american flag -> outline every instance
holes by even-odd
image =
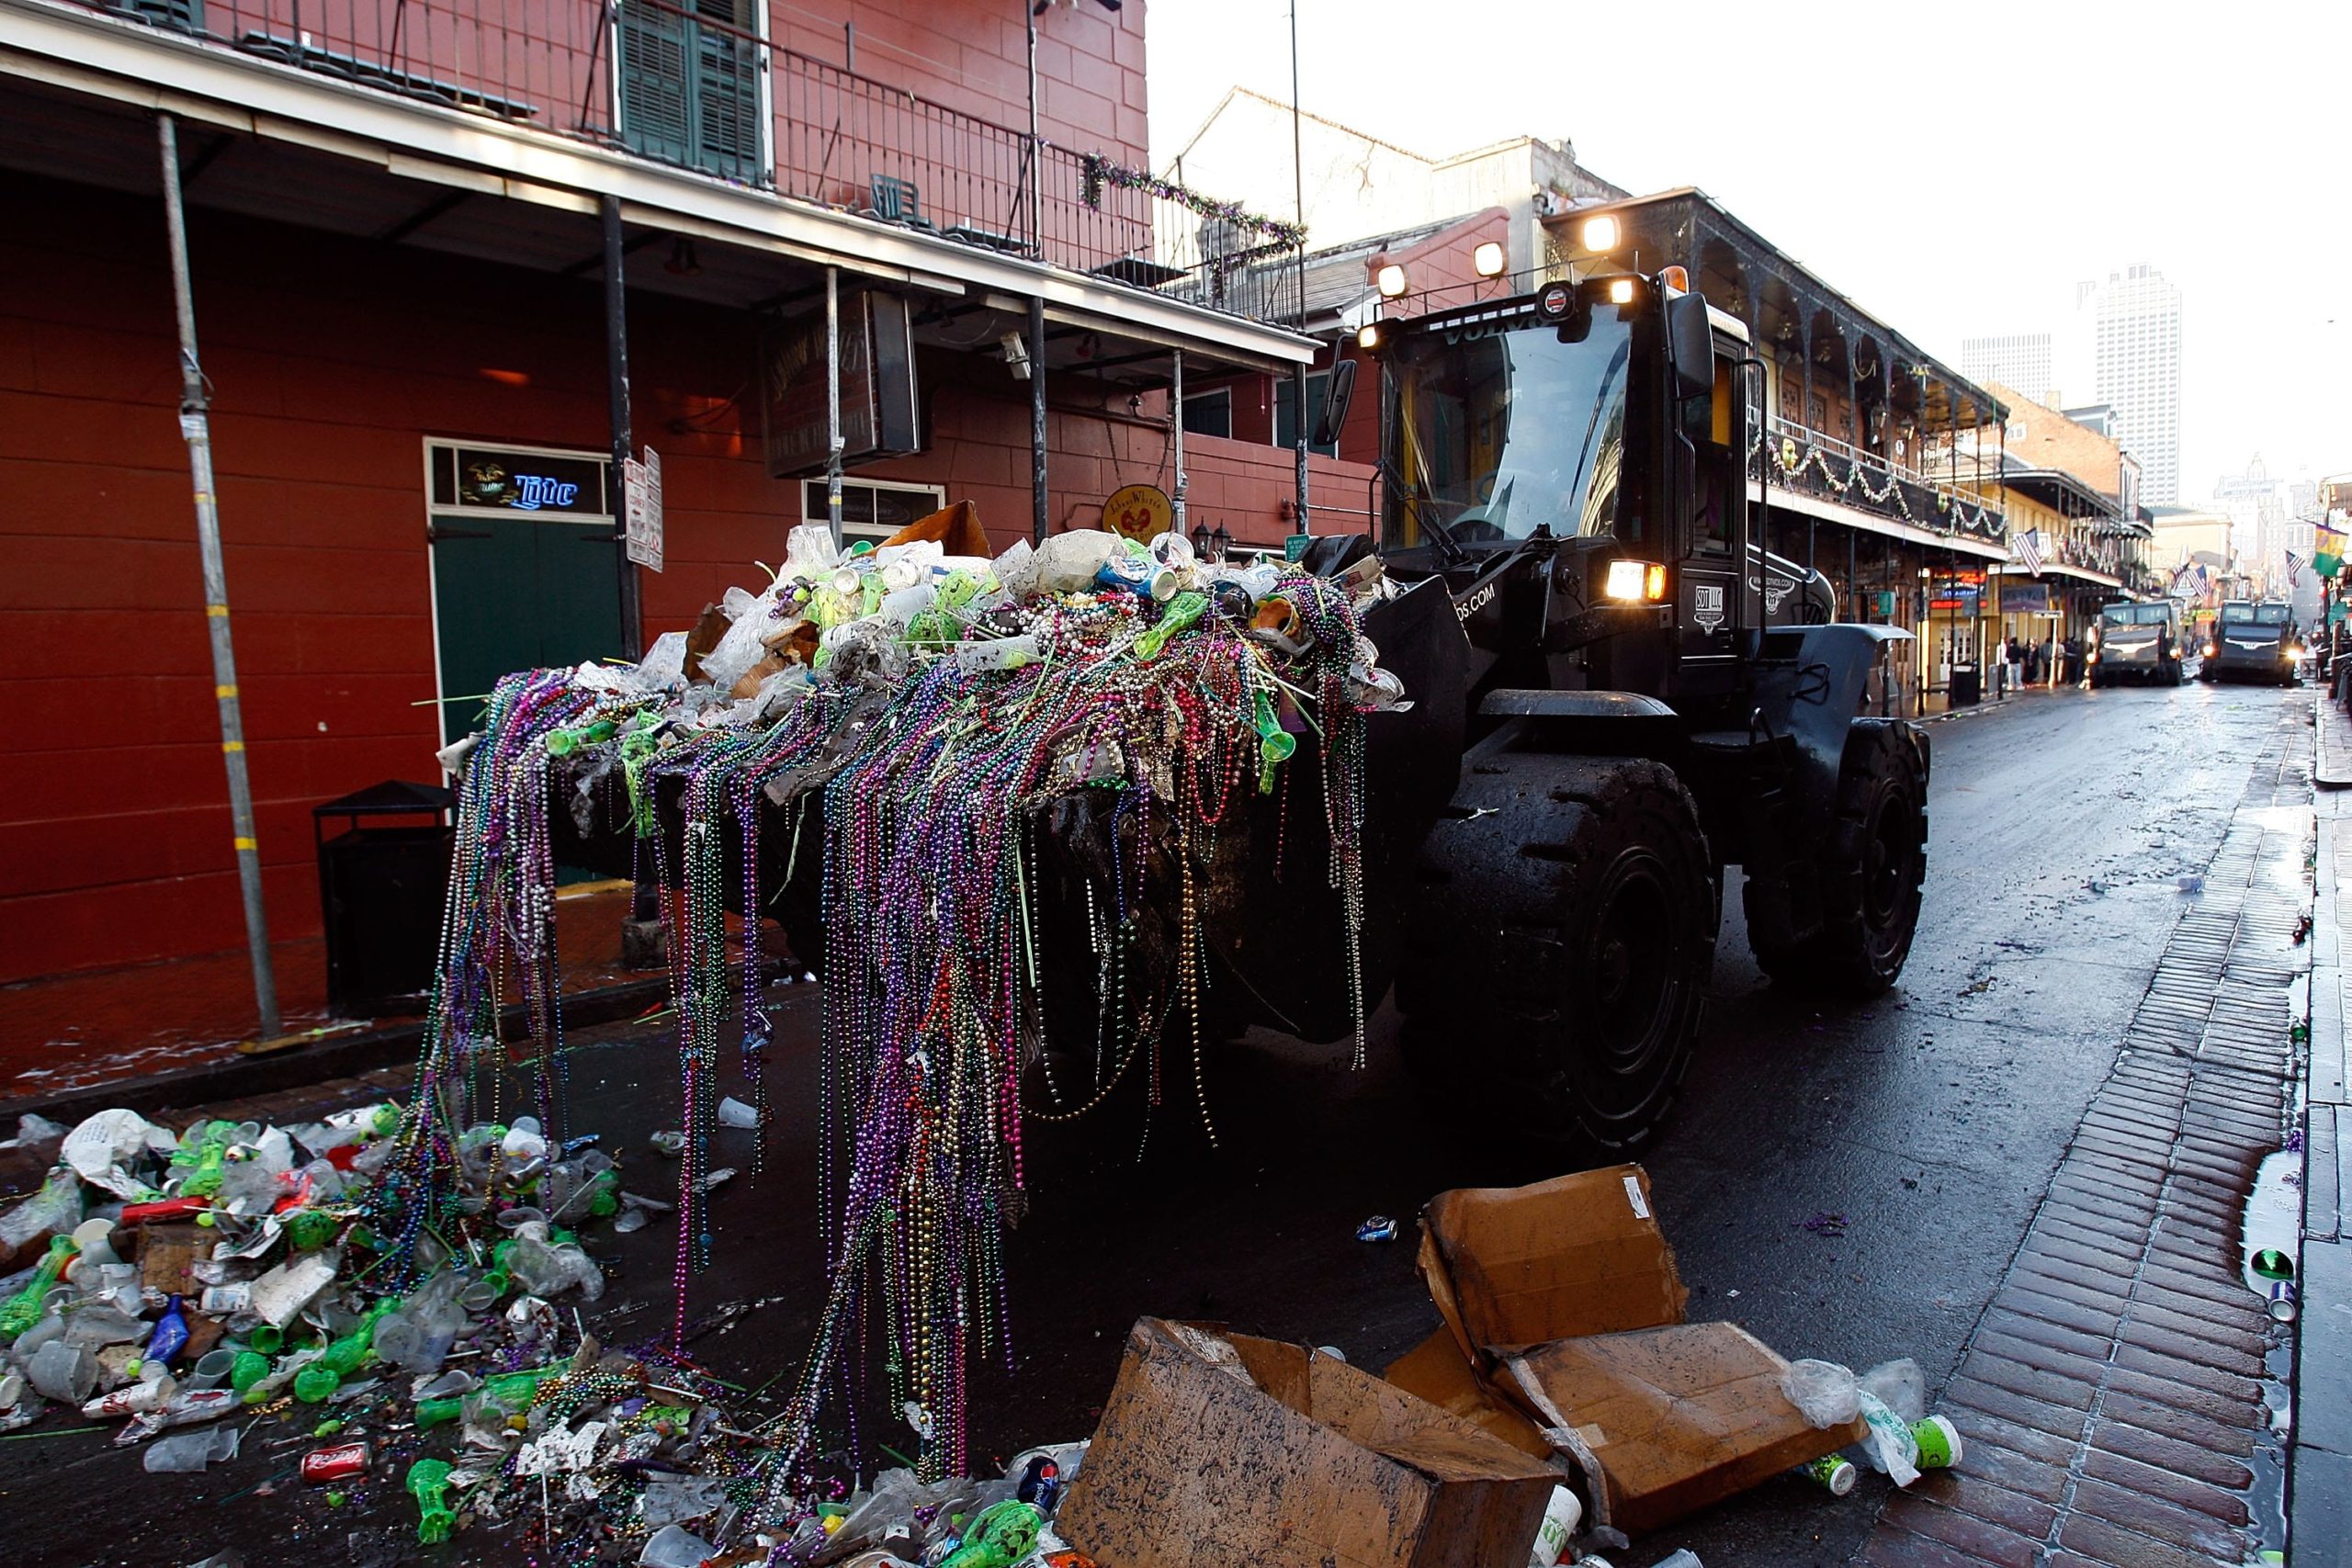
[[[2030,575],[2039,577],[2042,571],[2043,560],[2039,529],[2035,528],[2017,536],[2013,541],[2015,555],[2025,566]]]
[[[2290,589],[2298,585],[2301,570],[2306,562],[2304,558],[2289,549],[2285,554],[2286,572],[2288,583]]]
[[[2207,591],[2210,580],[2201,563],[2188,563],[2177,570],[2171,584],[2174,592],[2183,597],[2201,598]]]

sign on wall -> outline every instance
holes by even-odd
[[[2005,580],[2001,592],[2001,608],[2007,614],[2047,614],[2051,610],[2049,584],[2038,582],[2025,582]]]
[[[865,289],[843,297],[840,309],[841,421],[843,467],[913,453],[919,447],[915,372],[909,308],[905,298]],[[790,479],[826,471],[828,424],[826,319],[821,308],[793,316],[766,318],[758,337],[765,451],[771,476]]]
[[[661,460],[658,454],[650,446],[643,448],[643,460],[629,459],[624,466],[624,524],[627,553],[630,560],[658,572],[663,569],[663,523]]]
[[[1169,529],[1172,521],[1172,506],[1168,495],[1153,484],[1130,484],[1114,492],[1105,502],[1102,510],[1102,525],[1104,529],[1146,544]]]
[[[599,457],[537,451],[435,444],[432,450],[432,502],[435,507],[536,513],[557,516],[607,517],[611,510],[605,492],[606,463]]]

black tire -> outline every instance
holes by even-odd
[[[1491,1112],[1499,1104],[1523,1108],[1511,1119],[1581,1153],[1620,1158],[1652,1141],[1676,1101],[1700,1026],[1720,910],[1706,843],[1690,795],[1671,770],[1655,761],[1492,750],[1475,757],[1453,802],[1424,846],[1399,999],[1408,1066]]]
[[[1838,801],[1820,869],[1823,922],[1812,935],[1789,941],[1750,921],[1750,945],[1758,964],[1776,985],[1868,998],[1886,992],[1900,975],[1916,932],[1925,873],[1928,829],[1926,760],[1902,720],[1863,718],[1851,725],[1841,762]]]

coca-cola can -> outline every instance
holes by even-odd
[[[313,1450],[304,1456],[300,1466],[300,1478],[307,1483],[322,1484],[349,1479],[366,1472],[371,1461],[368,1443],[360,1441]]]

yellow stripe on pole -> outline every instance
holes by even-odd
[[[226,752],[242,752],[245,749],[243,743],[240,740],[223,741],[222,750]]]
[[[234,685],[216,685],[216,698],[222,700],[235,698],[238,694],[238,688]]]
[[[207,604],[207,614],[210,616],[226,616],[229,613],[229,608],[225,604]]]
[[[257,840],[251,838],[239,837],[233,840],[233,846],[239,852],[245,852],[257,851]]]

